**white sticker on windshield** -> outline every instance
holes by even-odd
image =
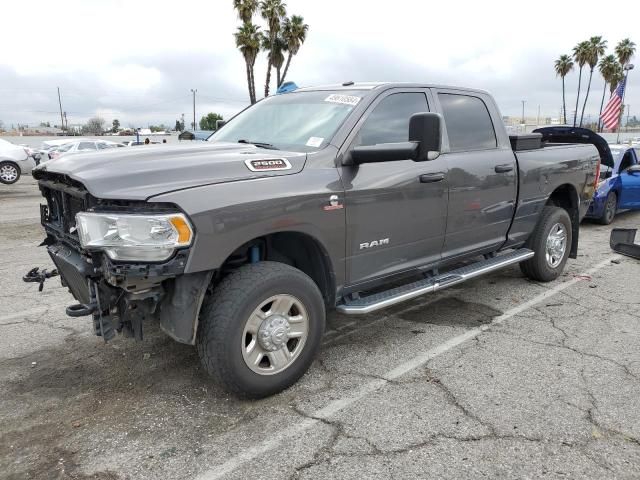
[[[319,147],[325,139],[321,137],[310,137],[306,143],[306,146],[315,147]]]
[[[355,96],[336,94],[331,94],[323,101],[327,102],[336,103],[354,106],[357,105],[361,98],[362,97]]]

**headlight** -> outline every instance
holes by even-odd
[[[126,261],[160,261],[168,259],[173,253],[176,248],[190,245],[193,237],[193,230],[187,218],[182,214],[158,214],[138,215],[81,212],[76,215],[76,223],[82,247],[88,250],[104,250],[111,259]]]

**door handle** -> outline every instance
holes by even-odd
[[[445,176],[444,173],[436,173],[432,174],[423,174],[419,176],[419,179],[421,183],[433,183],[438,182],[444,180]]]
[[[512,171],[514,168],[512,164],[502,164],[504,165],[499,165],[495,166],[495,172],[498,173],[506,173]]]

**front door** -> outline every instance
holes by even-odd
[[[485,253],[493,251],[505,241],[513,217],[517,193],[517,163],[511,147],[499,144],[487,104],[491,99],[452,91],[439,90],[437,96],[440,110],[444,118],[448,149],[442,156],[446,161],[449,196],[448,221],[442,255],[444,259],[475,253]]]
[[[347,276],[349,284],[354,285],[435,262],[439,260],[446,226],[447,206],[447,190],[444,160],[418,162],[407,160],[341,166],[341,173],[345,189],[345,202],[347,221]],[[384,92],[372,104],[356,126],[346,143],[345,157],[352,147],[385,143],[408,142],[409,118],[415,113],[430,111],[425,89],[404,89]]]
[[[621,185],[619,205],[619,209],[640,209],[640,171],[636,171],[638,168],[638,158],[633,149],[629,151],[632,157],[631,165],[620,172],[620,181]]]

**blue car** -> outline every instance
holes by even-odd
[[[590,207],[587,214],[587,218],[591,218],[605,225],[610,224],[618,211],[634,209],[640,210],[640,149],[625,145],[609,145],[614,161],[614,167],[602,165],[600,179]]]

